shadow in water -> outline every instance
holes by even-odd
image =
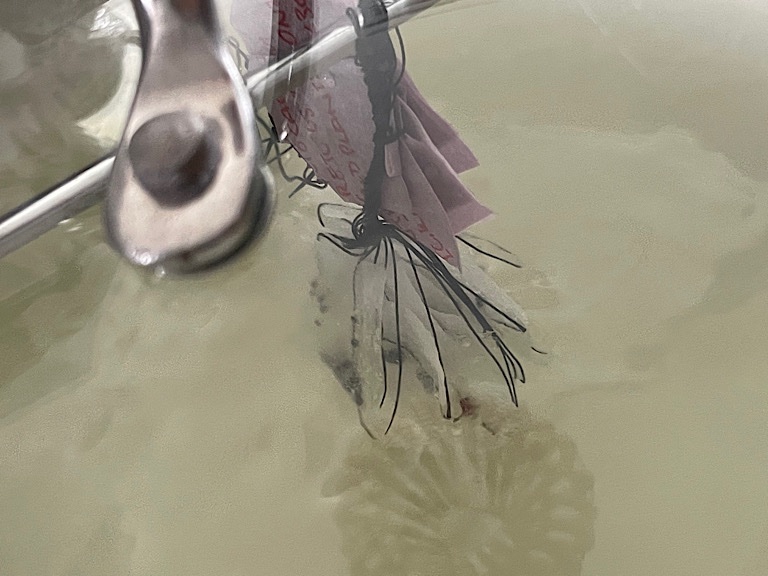
[[[47,258],[37,258],[40,245],[26,247],[0,263],[0,275],[9,280],[13,278],[29,281],[25,287],[4,300],[2,291],[8,285],[0,280],[0,393],[0,417],[4,417],[22,405],[32,402],[85,372],[89,366],[90,345],[86,342],[73,349],[73,357],[64,357],[45,373],[35,374],[21,382],[16,382],[17,377],[34,368],[54,346],[79,332],[87,323],[107,292],[116,264],[115,258],[105,245],[90,245],[99,240],[86,233],[79,236],[57,230],[39,241],[49,249]]]
[[[725,313],[735,310],[763,291],[768,281],[768,268],[765,264],[765,256],[768,252],[768,233],[761,236],[753,245],[742,250],[728,254],[718,259],[715,266],[713,279],[702,302],[695,307],[696,313]]]
[[[476,416],[453,423],[424,414],[403,424],[382,440],[361,437],[352,443],[342,464],[325,484],[324,495],[337,498],[336,520],[342,536],[343,550],[350,562],[350,573],[357,576],[438,575],[500,575],[580,575],[583,558],[593,545],[593,527],[596,511],[593,501],[593,478],[579,460],[574,442],[524,409],[510,410],[504,422],[492,434]]]
[[[103,11],[95,12],[103,0],[68,0],[56,3],[47,0],[5,3],[0,6],[0,53],[7,57],[0,71],[0,216],[11,210],[104,154],[104,145],[84,133],[78,122],[101,109],[117,93],[122,76],[123,49],[120,22]],[[35,368],[43,356],[57,343],[79,332],[106,292],[116,262],[105,246],[100,245],[100,218],[96,209],[78,216],[0,260],[0,417],[52,391],[57,384],[85,369],[86,359],[72,355],[44,374],[39,373],[20,384],[18,393],[11,391],[16,378]]]

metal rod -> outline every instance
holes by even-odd
[[[6,214],[0,217],[0,258],[20,248],[55,227],[61,222],[78,214],[96,204],[103,198],[114,160],[114,155],[109,155],[73,175]]]
[[[100,202],[104,197],[114,161],[113,152],[45,191],[21,206],[0,217],[0,259],[54,228],[63,220],[70,218]],[[346,57],[354,55],[355,28],[350,24],[336,29],[308,47],[258,72],[248,75],[245,80],[247,88],[253,97],[257,108],[263,104],[265,98],[284,94],[307,81],[311,76],[317,74]],[[439,0],[396,0],[388,9],[390,30],[436,4]]]
[[[246,76],[246,86],[256,99],[268,95],[282,95],[306,82],[308,79],[346,57],[354,56],[354,45],[356,38],[355,28],[350,24],[336,29],[324,36],[317,42],[283,60],[255,73]],[[414,16],[437,4],[439,0],[398,0],[388,7],[388,26],[391,30]],[[258,101],[259,106],[263,103]]]

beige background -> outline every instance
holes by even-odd
[[[476,231],[509,247],[526,267],[521,271],[494,268],[497,279],[527,309],[539,345],[550,352],[546,362],[531,364],[514,433],[499,440],[482,436],[471,424],[450,428],[430,421],[399,421],[388,444],[365,442],[351,403],[316,356],[308,284],[313,276],[314,192],[281,201],[268,237],[242,260],[208,277],[181,282],[144,279],[118,262],[101,242],[96,215],[63,227],[0,264],[0,323],[3,371],[0,380],[0,574],[106,575],[579,574],[590,576],[759,576],[768,572],[768,362],[765,351],[768,334],[767,36],[768,14],[759,2],[713,1],[525,2],[458,3],[404,27],[411,74],[435,107],[450,119],[480,157],[481,167],[465,176],[470,186],[498,215]],[[491,477],[478,473],[477,457],[512,480],[500,497],[485,493]],[[416,519],[406,520],[410,486],[423,486],[425,495]],[[121,118],[113,109],[88,125],[114,135]],[[424,465],[431,453],[453,473]],[[431,497],[446,492],[448,508]],[[414,551],[430,548],[441,560]],[[415,468],[409,450],[422,455]]]

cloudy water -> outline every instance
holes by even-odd
[[[309,288],[315,277],[316,204],[334,193],[306,190],[289,199],[290,185],[280,183],[278,208],[268,234],[245,256],[211,274],[182,280],[148,277],[122,263],[104,243],[97,210],[70,221],[0,263],[0,575],[413,575],[758,576],[768,573],[768,277],[768,36],[768,13],[759,2],[744,1],[562,0],[484,3],[469,1],[448,5],[403,27],[410,74],[431,104],[455,126],[481,162],[462,179],[497,215],[472,231],[511,250],[522,269],[492,263],[489,272],[527,312],[535,345],[547,355],[526,357],[527,383],[519,386],[520,409],[504,398],[455,423],[441,420],[438,403],[411,385],[390,434],[377,441],[365,435],[352,402],[319,356],[314,322],[319,312]],[[99,155],[99,147],[76,124],[105,104],[119,79],[104,73],[119,66],[120,53],[97,46],[73,62],[29,38],[51,30],[22,23],[0,34],[0,208],[4,211]],[[124,84],[116,104],[85,123],[90,132],[106,139],[118,132],[131,87]],[[87,77],[87,63],[101,72],[94,88],[67,99],[64,67]]]

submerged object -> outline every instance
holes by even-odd
[[[160,271],[195,272],[228,259],[263,227],[270,208],[270,179],[257,146],[255,119],[245,92],[257,86],[257,103],[270,104],[275,140],[286,139],[304,159],[317,187],[328,185],[358,207],[323,205],[318,243],[319,287],[341,292],[338,282],[345,275],[333,272],[330,283],[322,277],[337,266],[336,256],[351,262],[352,305],[348,317],[352,335],[322,339],[321,354],[356,403],[364,426],[373,436],[390,431],[405,383],[415,378],[428,393],[438,396],[444,418],[456,419],[468,404],[462,393],[461,369],[478,361],[490,367],[514,404],[518,403],[516,383],[526,381],[522,363],[506,342],[507,332],[526,333],[524,313],[472,261],[462,262],[459,242],[456,235],[491,214],[463,185],[457,174],[476,165],[478,161],[446,121],[428,106],[405,71],[405,51],[400,37],[400,60],[387,30],[431,1],[389,5],[375,0],[361,0],[357,8],[336,0],[321,6],[304,0],[257,3],[264,16],[253,23],[261,36],[250,36],[250,73],[244,87],[239,81],[231,55],[225,53],[209,0],[176,3],[165,0],[133,0],[142,27],[143,72],[118,155],[105,158],[0,221],[0,253],[15,248],[60,219],[86,207],[100,196],[103,180],[111,178],[104,219],[111,242],[132,263]],[[349,55],[334,64],[325,60],[342,54],[350,29],[354,43]],[[381,425],[372,423],[386,413]]]
[[[404,576],[414,574],[449,576],[483,575],[574,576],[581,574],[583,559],[594,545],[596,512],[593,475],[585,467],[572,440],[522,407],[513,414],[500,415],[502,422],[491,435],[478,418],[468,418],[454,424],[439,419],[427,410],[417,408],[413,418],[398,433],[375,442],[362,435],[349,443],[343,462],[332,471],[323,488],[323,495],[337,502],[334,514],[342,539],[342,548],[349,562],[350,574],[362,576]]]
[[[471,261],[462,262],[456,234],[490,214],[459,180],[457,172],[473,167],[477,160],[451,127],[425,102],[405,73],[402,40],[400,62],[390,38],[387,7],[377,0],[360,0],[357,10],[337,1],[320,4],[300,0],[301,9],[281,0],[272,4],[243,0],[233,6],[233,23],[245,36],[250,66],[257,68],[308,45],[315,29],[327,27],[325,9],[335,16],[344,6],[357,34],[355,54],[299,88],[275,100],[270,108],[275,141],[283,139],[305,160],[313,176],[331,186],[342,199],[360,206],[322,203],[317,212],[323,229],[318,235],[317,256],[319,275],[312,289],[325,318],[318,318],[320,355],[356,404],[362,425],[372,437],[387,433],[392,427],[405,384],[417,381],[428,393],[438,398],[444,418],[457,419],[462,408],[462,368],[485,363],[505,386],[511,403],[518,404],[516,382],[525,382],[523,366],[507,344],[502,331],[526,332],[526,321],[521,309]],[[273,15],[272,35],[253,24]]]
[[[349,252],[336,244],[349,228],[349,222],[362,211],[350,206],[324,205],[320,211],[324,229],[316,247],[318,275],[311,289],[320,310],[315,322],[320,355],[352,398],[358,410],[361,423],[371,436],[378,437],[390,430],[406,387],[420,388],[438,399],[441,413],[447,419],[454,420],[470,409],[465,400],[473,395],[473,385],[479,378],[494,392],[492,401],[518,403],[516,384],[525,380],[523,367],[506,342],[512,334],[524,342],[527,320],[524,311],[473,262],[480,255],[473,249],[462,244],[462,270],[439,266],[424,248],[410,242],[404,235],[383,238],[374,250]]]

